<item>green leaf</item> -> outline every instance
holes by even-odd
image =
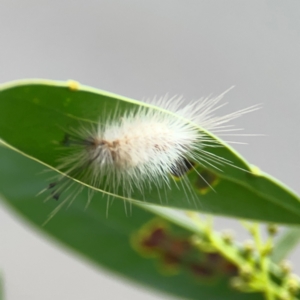
[[[116,108],[120,111],[125,111],[136,108],[144,104],[133,100],[84,86],[75,89],[68,83],[39,80],[30,80],[6,84],[0,87],[0,137],[12,148],[40,162],[57,171],[57,160],[65,153],[61,146],[65,130],[72,128],[77,128],[82,124],[89,124],[98,122],[104,111],[112,115]],[[145,190],[142,195],[140,191],[133,191],[131,201],[141,201],[181,209],[201,211],[219,215],[225,215],[278,223],[293,224],[300,224],[300,206],[299,197],[280,183],[249,165],[231,148],[224,143],[224,147],[210,147],[206,150],[231,162],[235,167],[224,165],[221,172],[211,167],[196,166],[197,171],[191,170],[187,176],[195,195],[193,199],[187,199],[186,189],[180,188],[181,184],[171,179],[170,188],[163,192],[157,189]],[[207,188],[199,174],[209,181],[213,179],[213,189]],[[104,199],[109,197],[99,186],[92,187],[101,192]],[[202,134],[206,134],[215,140],[215,137],[199,128]],[[123,198],[122,191],[114,197]],[[82,184],[89,185],[88,181]]]
[[[282,234],[277,241],[274,246],[274,249],[272,253],[271,258],[273,262],[278,263],[285,259],[297,245],[299,243],[300,239],[300,228],[298,227],[290,227],[292,228],[287,228]]]
[[[144,253],[137,250],[137,243],[132,243],[138,232],[143,232],[145,225],[161,221],[157,221],[152,213],[133,205],[131,215],[126,215],[123,201],[115,200],[106,214],[106,199],[103,199],[100,193],[96,194],[90,206],[85,209],[86,201],[85,193],[80,194],[68,209],[63,209],[43,227],[42,224],[47,218],[51,211],[58,205],[56,201],[52,199],[44,203],[44,195],[35,197],[36,192],[42,189],[49,174],[43,173],[44,167],[40,164],[4,147],[0,147],[0,188],[3,200],[33,224],[43,233],[48,234],[56,240],[72,249],[91,261],[95,265],[101,266],[145,286],[186,299],[204,299],[227,300],[263,300],[262,294],[246,294],[235,291],[229,287],[229,281],[230,275],[223,269],[219,263],[215,266],[211,275],[195,275],[191,270],[188,263],[180,264],[174,274],[161,261],[158,256],[144,257]],[[177,227],[165,220],[163,222],[167,224],[170,236],[175,240],[183,240],[188,241],[191,235],[190,230],[194,231],[196,226],[182,220],[187,230]],[[196,260],[202,254],[197,252]]]

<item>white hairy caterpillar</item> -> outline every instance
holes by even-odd
[[[169,175],[183,176],[188,169],[193,168],[194,163],[215,168],[223,164],[231,164],[231,162],[208,151],[206,147],[218,147],[222,146],[218,141],[201,132],[199,128],[217,135],[224,132],[229,133],[236,130],[226,123],[234,119],[259,108],[258,106],[253,106],[221,117],[215,116],[215,112],[224,105],[219,103],[227,91],[215,98],[208,98],[184,105],[183,99],[174,97],[169,99],[165,97],[148,101],[149,105],[142,104],[136,109],[121,112],[117,109],[106,116],[99,116],[98,124],[87,126],[82,125],[78,128],[73,128],[67,133],[63,144],[68,147],[68,152],[60,161],[59,169],[63,170],[69,177],[82,179],[90,185],[112,194],[115,194],[130,198],[133,191],[138,190],[142,195],[144,190],[154,188],[162,189],[168,186],[173,177]],[[70,181],[67,177],[63,177],[49,185],[53,198],[58,200],[62,192],[68,190],[70,186]],[[72,201],[82,188],[74,194],[70,194],[57,209],[67,201]]]

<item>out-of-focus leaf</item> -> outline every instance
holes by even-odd
[[[100,193],[96,194],[91,204],[85,210],[86,200],[86,192],[82,192],[68,209],[62,208],[45,226],[41,225],[47,218],[50,212],[57,207],[58,203],[52,199],[44,203],[45,195],[33,196],[44,187],[49,174],[42,173],[44,166],[17,153],[5,147],[0,147],[0,190],[4,201],[43,233],[47,234],[64,245],[80,254],[89,260],[95,265],[101,266],[147,287],[187,299],[242,300],[263,300],[262,294],[245,294],[235,291],[229,287],[230,270],[220,264],[210,260],[213,266],[207,270],[207,257],[199,252],[199,256],[184,256],[185,260],[174,266],[175,273],[170,272],[169,264],[157,255],[146,258],[144,252],[137,249],[144,243],[133,242],[149,221],[155,225],[155,215],[145,210],[133,205],[131,214],[126,215],[123,201],[116,199],[111,205],[106,213],[106,199],[102,197]],[[190,229],[194,231],[192,223],[187,225],[188,230],[172,225],[166,220],[164,221],[169,228],[167,232],[167,241],[177,245],[183,241],[188,242],[191,235]],[[190,265],[195,260],[202,259],[203,264]],[[147,230],[145,237],[152,231]],[[166,214],[166,211],[162,211],[161,215]]]
[[[296,247],[300,240],[300,228],[298,227],[292,227],[287,229],[286,229],[279,238],[277,242],[275,243],[273,252],[271,258],[273,262],[278,263],[287,257],[294,248]]]

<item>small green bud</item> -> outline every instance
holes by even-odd
[[[222,233],[222,237],[223,241],[227,244],[232,244],[234,237],[234,233],[231,231],[225,231],[223,232]]]
[[[232,278],[231,278],[230,282],[230,286],[236,290],[242,290],[245,285],[245,282],[241,279],[243,278],[238,277],[234,277]]]
[[[254,251],[255,249],[255,245],[253,241],[252,240],[248,240],[244,242],[243,248],[245,251],[250,253]]]
[[[240,270],[240,275],[242,279],[246,282],[249,282],[253,274],[252,268],[248,265],[243,266]]]
[[[253,241],[251,240],[246,240],[243,245],[243,249],[242,247],[243,253],[244,255],[248,256],[253,253],[255,249],[255,245]]]
[[[290,296],[287,292],[283,292],[279,297],[278,299],[281,300],[290,300]]]
[[[202,250],[202,251],[209,252],[215,251],[215,248],[213,244],[212,244],[205,238],[203,236],[193,235],[189,240],[192,245]]]
[[[267,231],[269,235],[273,236],[277,234],[279,229],[277,225],[273,224],[268,224],[267,227]]]
[[[296,294],[298,292],[299,288],[299,283],[298,278],[294,275],[293,275],[288,279],[287,284],[287,288],[291,295],[292,294]]]
[[[285,260],[284,260],[280,262],[279,266],[283,274],[287,275],[287,274],[291,273],[292,269],[291,263],[289,261]]]

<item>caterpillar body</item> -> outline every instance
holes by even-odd
[[[145,190],[155,187],[159,189],[168,188],[170,180],[174,180],[174,176],[184,176],[185,172],[190,169],[196,164],[218,168],[219,165],[232,163],[210,152],[208,147],[218,147],[222,146],[218,140],[210,137],[206,132],[211,132],[217,135],[224,132],[227,134],[238,129],[231,128],[228,122],[246,113],[256,110],[259,106],[253,106],[221,117],[215,116],[215,112],[224,105],[219,103],[227,91],[215,98],[208,98],[185,104],[183,99],[174,97],[169,99],[165,97],[146,101],[149,105],[141,104],[138,108],[121,112],[117,109],[109,115],[99,116],[99,122],[88,127],[82,125],[77,128],[69,129],[62,143],[68,150],[65,156],[60,159],[59,167],[67,175],[50,184],[48,188],[53,198],[58,200],[63,192],[69,188],[71,180],[66,177],[82,179],[90,185],[112,194],[118,194],[130,198],[132,193],[137,189],[142,195]],[[76,193],[67,197],[63,202],[74,199],[82,187]],[[183,181],[189,191],[188,182]],[[91,199],[92,192],[89,197]]]

